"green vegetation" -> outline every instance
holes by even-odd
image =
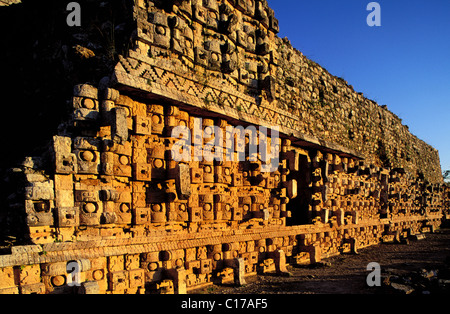
[[[450,183],[450,170],[447,170],[443,172],[444,181],[447,183]]]

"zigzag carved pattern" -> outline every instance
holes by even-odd
[[[141,77],[178,91],[200,99],[205,102],[220,102],[221,105],[233,108],[255,117],[260,118],[275,125],[282,125],[292,129],[296,129],[296,120],[270,109],[251,102],[222,90],[210,86],[205,83],[200,82],[186,78],[177,74],[172,71],[149,65],[140,61],[130,58],[126,59],[121,57],[120,62],[126,72],[134,76]]]

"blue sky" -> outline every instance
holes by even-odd
[[[363,92],[365,96],[376,101],[381,105],[385,105],[402,119],[404,124],[409,126],[411,132],[440,151],[442,169],[450,169],[450,0],[395,0],[377,1],[381,7],[381,27],[369,27],[366,22],[367,16],[371,13],[365,9],[372,0],[268,0],[270,7],[275,10],[275,15],[280,21],[280,37],[288,37],[293,45],[309,58],[323,66],[332,74],[344,78],[359,92]]]

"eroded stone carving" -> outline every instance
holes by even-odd
[[[79,293],[181,293],[218,282],[245,283],[245,277],[261,272],[287,273],[286,264],[306,264],[383,242],[396,241],[437,228],[449,208],[449,190],[427,169],[427,180],[416,172],[423,164],[406,161],[411,149],[400,163],[401,153],[392,149],[397,143],[390,128],[379,143],[358,148],[354,140],[376,134],[381,138],[379,118],[396,122],[392,114],[370,102],[292,48],[287,40],[277,38],[278,22],[265,0],[238,0],[234,1],[194,0],[159,1],[139,0],[134,5],[136,28],[135,44],[126,56],[121,56],[111,76],[97,88],[89,84],[76,85],[72,96],[72,113],[54,137],[45,157],[27,159],[16,173],[22,179],[21,198],[13,205],[25,218],[30,242],[40,245],[12,248],[13,264],[0,264],[0,293],[74,293],[66,267],[68,262],[81,260]],[[224,156],[248,153],[247,160],[206,160],[174,161],[171,151],[178,139],[170,137],[177,126],[186,126],[191,132],[190,145],[193,158],[201,150]],[[254,138],[229,133],[227,127],[243,125],[279,126],[281,139],[273,139],[259,130]],[[276,147],[280,152],[279,162],[271,172],[265,172],[262,153],[249,150],[251,141]],[[336,122],[354,121],[358,110],[372,121],[359,131],[342,129]],[[404,131],[403,135],[434,161],[436,153]],[[219,148],[209,145],[219,136],[209,130],[216,128],[222,130],[224,143]],[[17,275],[24,279],[18,283],[13,278],[21,260],[31,269]],[[236,138],[233,150],[227,140]]]

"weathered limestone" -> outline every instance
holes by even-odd
[[[265,0],[233,1],[200,0],[168,1],[139,0],[134,5],[136,36],[128,56],[120,56],[116,67],[98,87],[82,84],[75,86],[72,98],[72,113],[54,135],[46,155],[28,159],[12,173],[19,191],[10,197],[17,215],[22,215],[27,227],[28,245],[11,247],[11,254],[0,255],[0,293],[182,293],[216,283],[232,282],[244,286],[246,276],[269,272],[288,274],[287,264],[310,264],[342,253],[357,253],[359,249],[383,242],[396,241],[434,231],[449,212],[449,190],[437,176],[440,171],[437,151],[411,135],[393,114],[357,93],[342,80],[334,77],[291,47],[288,41],[277,38],[278,22]],[[205,150],[226,157],[227,139],[235,138],[226,127],[255,126],[257,137],[237,140],[230,154],[251,153],[250,141],[275,147],[281,154],[273,172],[264,172],[261,152],[252,153],[258,158],[239,161],[206,160],[176,161],[171,153],[179,138],[172,138],[172,130],[178,126],[186,126],[193,134],[188,145],[193,158]],[[280,138],[276,139],[258,130],[259,126],[280,128]],[[224,138],[205,130],[213,127],[222,130]],[[209,143],[218,138],[224,144],[212,149]],[[74,263],[79,266],[74,273],[67,268]]]

